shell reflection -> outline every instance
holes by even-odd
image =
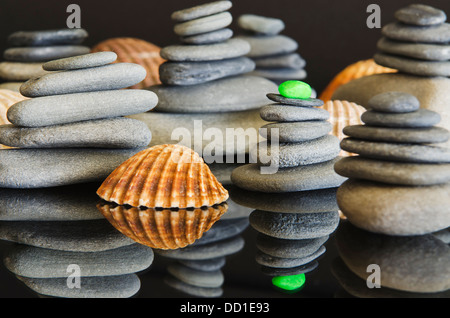
[[[107,203],[102,202],[97,205],[98,209],[113,226],[123,234],[139,243],[153,248],[166,250],[182,248],[192,244],[197,240],[216,223],[228,209],[228,205],[224,203],[210,207],[186,209],[142,209],[133,207],[112,205]]]

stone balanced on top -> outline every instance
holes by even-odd
[[[415,96],[400,92],[389,92],[374,96],[369,102],[370,109],[360,116],[365,125],[348,126],[343,131],[349,138],[344,139],[341,144],[342,149],[358,154],[359,156],[345,158],[336,163],[335,169],[340,175],[350,178],[338,190],[338,203],[342,211],[354,225],[372,232],[390,235],[421,235],[441,230],[450,226],[450,149],[435,145],[449,140],[450,134],[446,129],[435,127],[440,121],[440,114],[420,108],[419,100]]]
[[[8,111],[7,116],[12,125],[1,126],[0,143],[16,148],[2,150],[0,186],[8,188],[33,188],[50,187],[104,180],[116,167],[149,144],[151,140],[151,133],[145,124],[125,116],[151,110],[157,103],[157,96],[152,92],[144,90],[121,90],[143,80],[146,75],[145,69],[139,65],[130,63],[109,64],[116,60],[117,56],[114,52],[101,52],[47,62],[43,67],[51,73],[27,81],[20,88],[21,93],[30,99],[14,104]]]
[[[268,129],[267,137],[272,143],[274,135],[278,132],[280,142],[278,159],[279,167],[277,173],[267,174],[261,173],[262,163],[249,164],[237,168],[232,172],[231,179],[240,190],[231,191],[231,198],[239,204],[257,209],[250,215],[250,225],[259,232],[257,245],[258,249],[256,260],[262,267],[263,273],[273,276],[295,275],[313,270],[317,265],[316,259],[325,252],[324,244],[339,224],[339,214],[336,202],[336,189],[345,179],[334,172],[333,167],[340,151],[338,139],[330,134],[332,127],[327,121],[330,113],[317,107],[324,104],[321,100],[309,98],[312,90],[306,83],[295,81],[280,84],[280,94],[268,94],[268,98],[278,103],[262,107],[261,116],[265,121],[274,122],[263,127]],[[289,94],[291,83],[305,91],[305,94]]]
[[[0,87],[6,88],[14,90],[19,90],[21,84],[31,78],[43,75],[47,73],[42,67],[43,63],[53,60],[90,53],[90,48],[81,44],[87,38],[88,34],[84,29],[62,29],[58,30],[32,31],[19,31],[9,35],[8,42],[11,47],[4,51],[4,62],[0,63],[0,80],[6,81]]]
[[[174,12],[171,17],[175,22],[174,32],[180,37],[181,43],[162,48],[160,54],[167,61],[160,66],[160,79],[163,84],[148,87],[159,96],[159,103],[153,112],[133,117],[148,123],[154,131],[153,144],[175,143],[180,140],[172,140],[173,127],[184,128],[191,132],[194,132],[194,121],[201,121],[205,130],[211,127],[222,130],[225,135],[226,128],[241,128],[246,129],[260,124],[258,109],[264,104],[266,91],[274,89],[275,84],[264,78],[244,74],[254,70],[255,66],[254,62],[244,55],[250,52],[250,45],[245,40],[232,38],[233,32],[228,27],[232,22],[232,16],[228,11],[232,5],[231,1],[217,1]],[[221,140],[219,147],[226,147]]]
[[[450,24],[446,23],[447,16],[444,11],[422,4],[413,4],[397,11],[395,15],[397,22],[391,23],[382,28],[382,32],[383,36],[378,43],[377,46],[380,52],[374,55],[374,59],[378,64],[396,69],[403,73],[421,76],[439,76],[450,77]]]
[[[249,42],[251,46],[251,50],[247,56],[251,58],[255,62],[256,68],[251,74],[267,78],[279,84],[287,80],[303,80],[307,77],[307,73],[304,68],[307,62],[295,51],[298,49],[298,43],[294,40],[284,35],[280,34],[285,28],[284,22],[279,19],[249,14],[244,14],[238,18],[238,25],[245,33],[237,37],[243,39]]]

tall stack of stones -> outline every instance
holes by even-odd
[[[441,121],[438,113],[420,108],[420,102],[415,96],[400,92],[389,92],[374,96],[368,103],[369,109],[361,117],[365,125],[348,126],[343,131],[349,138],[344,139],[341,144],[342,149],[360,155],[343,159],[335,164],[336,173],[349,178],[338,190],[338,202],[339,206],[350,222],[356,226],[372,232],[401,236],[426,234],[442,230],[450,226],[450,149],[436,145],[447,142],[450,137],[448,130],[435,126]]]
[[[245,33],[237,37],[249,42],[251,46],[251,50],[247,56],[253,59],[256,65],[255,71],[251,74],[264,77],[273,81],[278,84],[288,80],[303,80],[307,77],[307,73],[304,68],[307,62],[296,52],[298,48],[298,43],[293,39],[284,35],[280,34],[285,28],[284,22],[279,19],[250,14],[246,14],[239,17],[238,21],[238,25]]]
[[[231,1],[216,1],[172,13],[172,18],[175,22],[174,32],[180,37],[181,43],[162,48],[160,54],[167,62],[160,65],[160,80],[164,84],[148,87],[159,96],[159,102],[154,112],[133,116],[149,124],[154,133],[152,144],[178,143],[180,139],[172,140],[173,128],[185,129],[191,133],[192,138],[187,138],[189,142],[193,141],[194,129],[206,130],[210,128],[218,129],[225,137],[227,128],[255,128],[262,124],[257,112],[265,100],[265,92],[274,88],[274,84],[266,79],[260,77],[244,75],[254,70],[255,65],[253,61],[245,56],[250,50],[250,45],[244,40],[233,38],[233,32],[228,27],[232,22],[232,16],[228,11],[232,5]],[[234,141],[224,142],[223,138],[216,138],[213,147],[234,154]],[[194,121],[198,121],[204,126],[194,127]],[[203,146],[212,142],[205,140]]]
[[[265,121],[275,122],[262,127],[268,129],[267,136],[270,142],[276,133],[280,140],[278,155],[271,158],[279,164],[277,172],[263,173],[261,162],[238,167],[232,172],[231,179],[240,190],[230,192],[231,197],[236,203],[255,209],[250,216],[250,224],[259,234],[257,243],[258,251],[256,259],[265,274],[273,276],[285,276],[303,273],[313,270],[317,265],[316,259],[325,252],[324,244],[339,224],[339,211],[336,201],[336,191],[345,179],[334,172],[333,166],[339,158],[339,139],[329,134],[332,128],[328,121],[329,112],[319,108],[324,103],[320,100],[309,97],[312,90],[309,86],[308,94],[294,97],[287,94],[280,89],[281,94],[268,94],[269,99],[278,103],[265,106],[261,111],[261,116]]]
[[[443,11],[429,6],[418,4],[413,4],[409,6],[399,10],[395,14],[396,22],[386,25],[382,30],[383,37],[379,41],[377,45],[380,52],[374,55],[374,60],[380,65],[396,69],[404,73],[421,76],[429,76],[433,77],[438,76],[450,77],[450,34],[450,24],[446,23],[447,16]]]
[[[157,97],[154,93],[144,90],[121,90],[143,80],[146,75],[145,69],[139,65],[128,63],[111,64],[118,56],[112,52],[101,52],[47,62],[43,67],[51,73],[29,80],[20,87],[21,95],[31,98],[10,107],[6,115],[12,124],[0,126],[0,143],[15,149],[2,149],[0,186],[7,188],[42,188],[89,182],[102,181],[120,164],[147,146],[151,139],[151,133],[145,124],[125,116],[151,110],[157,103]]]
[[[90,48],[82,45],[83,41],[88,37],[88,33],[83,29],[61,29],[59,30],[31,31],[21,31],[11,34],[8,39],[9,48],[5,50],[3,56],[5,61],[0,63],[0,80],[4,82],[0,87],[18,91],[23,82],[46,73],[42,67],[43,63],[53,60],[90,53]]]
[[[446,23],[446,14],[442,10],[422,4],[413,4],[398,10],[395,14],[396,22],[385,25],[382,29],[382,37],[377,45],[379,52],[375,54],[374,59],[380,65],[398,70],[398,73],[390,74],[378,74],[356,79],[338,88],[332,96],[333,100],[347,100],[366,107],[370,99],[378,94],[394,91],[409,93],[417,97],[421,103],[421,107],[439,113],[442,118],[440,126],[450,129],[450,111],[448,107],[450,96],[448,92],[450,88],[450,24]],[[450,148],[450,141],[443,146]]]

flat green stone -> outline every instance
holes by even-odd
[[[282,82],[284,83],[280,84],[278,89],[280,94],[285,97],[288,98],[303,99],[307,99],[311,97],[312,92],[312,88],[306,83],[301,81],[289,80],[291,81]]]
[[[301,288],[304,284],[306,280],[305,274],[303,272],[302,274],[286,276],[281,276],[273,277],[272,280],[273,285],[277,287],[282,289],[291,291],[294,290]]]

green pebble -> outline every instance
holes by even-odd
[[[284,83],[280,84],[278,89],[280,94],[283,96],[287,98],[300,99],[306,99],[310,98],[312,93],[312,89],[310,85],[304,82],[300,81],[290,80],[291,81],[282,82]]]
[[[277,287],[286,290],[290,291],[295,290],[301,288],[304,284],[306,280],[305,274],[301,274],[288,276],[281,276],[273,277],[272,280],[272,284]]]

